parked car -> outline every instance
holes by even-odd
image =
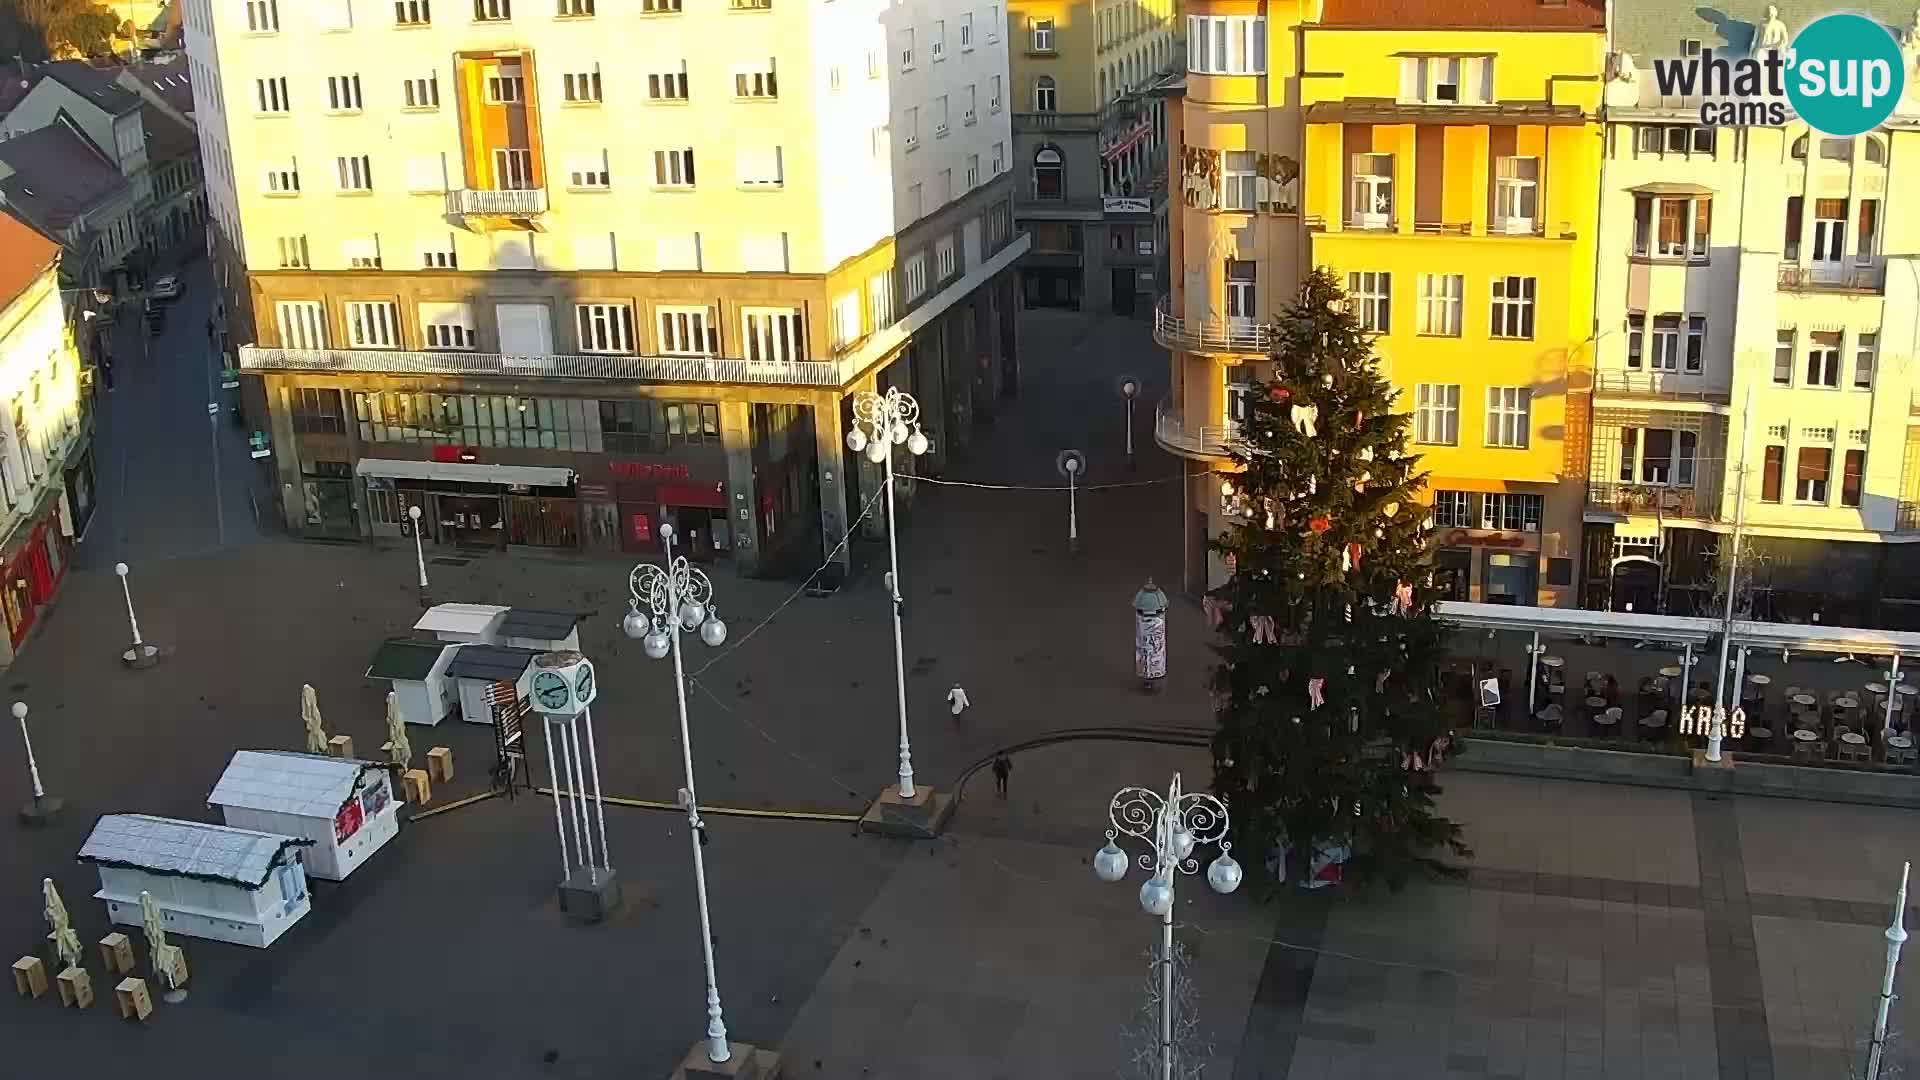
[[[155,280],[151,291],[154,298],[164,300],[171,300],[179,297],[182,289],[178,275],[169,274],[160,277]]]

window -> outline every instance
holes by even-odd
[[[279,23],[277,0],[246,0],[247,24],[248,32],[259,33],[272,33],[280,30]]]
[[[1049,146],[1040,148],[1035,154],[1033,170],[1034,174],[1034,197],[1039,200],[1058,200],[1064,198],[1064,170],[1062,154],[1056,149]]]
[[[903,115],[902,128],[904,136],[903,142],[904,150],[910,152],[917,148],[919,140],[918,131],[919,108],[915,106],[906,107]]]
[[[1810,334],[1806,368],[1806,385],[1822,387],[1838,387],[1840,374],[1841,334],[1837,332],[1815,332]]]
[[[586,303],[575,305],[579,348],[584,353],[607,353],[622,354],[634,352],[635,340],[632,306],[624,303]]]
[[[1627,346],[1626,367],[1632,370],[1640,370],[1644,364],[1646,317],[1645,312],[1629,312],[1626,318]]]
[[[833,344],[837,349],[849,345],[861,338],[861,300],[858,292],[847,292],[836,298],[831,309],[832,323],[831,328]]]
[[[1054,79],[1050,76],[1041,76],[1036,79],[1034,93],[1034,106],[1036,112],[1049,113],[1056,111],[1057,101],[1057,87]]]
[[[358,348],[391,349],[399,347],[400,333],[397,304],[390,301],[352,301],[344,304],[349,347]]]
[[[356,112],[362,109],[362,98],[360,78],[358,74],[330,76],[327,79],[329,109],[338,112]]]
[[[1861,199],[1857,205],[1857,227],[1856,262],[1863,264],[1871,264],[1877,249],[1876,239],[1878,219],[1878,199]]]
[[[520,103],[525,100],[524,76],[520,65],[503,63],[488,75],[485,96],[488,104]]]
[[[736,151],[737,176],[739,185],[751,188],[780,188],[784,181],[782,147],[743,147]]]
[[[667,403],[643,399],[638,401],[598,401],[600,439],[608,451],[625,454],[660,453],[679,445],[720,444],[719,406],[713,404]]]
[[[1791,385],[1795,344],[1795,331],[1791,329],[1777,330],[1772,377],[1773,384]]]
[[[899,67],[902,72],[910,71],[914,68],[915,56],[915,31],[911,28],[907,28],[900,31],[897,36],[898,41]]]
[[[339,391],[329,388],[295,387],[291,394],[294,431],[304,434],[345,434],[345,421]]]
[[[411,78],[403,80],[403,90],[405,107],[412,109],[437,109],[439,105],[437,72],[424,77]]]
[[[686,101],[688,97],[688,80],[686,63],[683,59],[676,68],[647,75],[648,95],[649,99],[655,101]]]
[[[654,151],[655,176],[655,186],[668,188],[691,188],[695,185],[694,152],[690,147],[686,148]]]
[[[1877,333],[1862,333],[1857,336],[1856,347],[1856,359],[1852,385],[1857,389],[1871,389],[1872,385],[1877,347]]]
[[[343,156],[336,158],[338,190],[342,192],[363,192],[370,191],[372,187],[369,154]]]
[[[1660,197],[1642,195],[1635,198],[1635,255],[1665,258],[1705,258],[1709,253],[1711,214],[1711,198],[1707,196],[1682,196]]]
[[[934,131],[936,137],[945,137],[950,129],[950,106],[949,95],[942,94],[936,99],[934,111],[935,124]]]
[[[1401,58],[1400,101],[1442,105],[1485,104],[1491,101],[1491,57],[1418,56]]]
[[[430,0],[394,0],[395,24],[402,26],[421,26],[431,24],[430,6]]]
[[[989,88],[989,102],[988,107],[990,113],[998,113],[1001,109],[1002,96],[1001,76],[994,75],[990,77]]]
[[[504,230],[490,234],[488,238],[491,249],[491,265],[493,269],[510,270],[528,270],[536,268],[533,233]],[[541,307],[541,332],[543,337],[547,332],[545,309]],[[535,351],[506,348],[503,343],[503,351]]]
[[[299,194],[300,182],[296,159],[289,159],[285,164],[268,167],[265,176],[265,187],[268,194],[285,195]]]
[[[1852,140],[1845,138],[1823,138],[1819,141],[1818,154],[1821,159],[1846,162],[1851,160],[1852,154]]]
[[[1857,508],[1861,505],[1861,492],[1864,468],[1864,459],[1865,451],[1861,449],[1849,449],[1844,453],[1840,505],[1844,507]]]
[[[558,17],[579,17],[592,16],[595,12],[595,0],[557,0],[557,9],[556,13]]]
[[[511,0],[474,0],[474,21],[503,21],[511,18]]]
[[[525,190],[534,188],[532,154],[530,149],[512,148],[495,148],[493,152],[494,180],[496,188],[504,190]]]
[[[980,182],[980,159],[978,153],[967,156],[965,167],[963,192],[970,191],[977,187]]]
[[[421,303],[418,308],[426,348],[430,350],[473,350],[477,345],[474,314],[470,305],[463,303]]]
[[[316,24],[322,32],[346,31],[352,28],[351,0],[312,0]]]
[[[903,268],[906,300],[910,303],[920,298],[927,291],[927,260],[924,252],[918,252],[906,258]]]
[[[739,99],[775,99],[778,95],[777,79],[774,59],[769,57],[763,68],[757,67],[736,70],[734,77],[734,96]]]
[[[946,25],[944,20],[936,20],[930,39],[930,54],[935,63],[945,58],[945,35]]]
[[[1004,142],[996,142],[991,145],[990,152],[990,159],[991,175],[997,176],[1006,171],[1006,165],[1005,146]]]
[[[288,79],[283,76],[255,80],[257,109],[258,114],[282,115],[290,112],[290,97],[288,91]]]
[[[1779,503],[1782,499],[1785,447],[1781,445],[1767,445],[1764,450],[1761,500],[1767,502]]]
[[[377,235],[375,236],[350,238],[343,241],[343,258],[351,269],[381,269],[382,263]]]
[[[1038,53],[1052,52],[1055,48],[1054,39],[1055,25],[1053,19],[1033,19],[1030,24],[1030,51]]]
[[[970,51],[973,47],[973,16],[971,12],[962,14],[959,26],[959,38],[962,51]]]
[[[1265,18],[1258,16],[1212,16],[1188,15],[1187,23],[1188,69],[1199,74],[1265,75],[1266,57]]]
[[[664,355],[711,356],[719,352],[718,325],[711,308],[703,306],[664,306],[656,309],[659,349]]]
[[[1347,280],[1347,306],[1355,315],[1362,329],[1383,334],[1391,332],[1391,303],[1390,274],[1386,272],[1349,272]]]
[[[1001,10],[998,4],[989,5],[986,21],[986,39],[989,44],[993,44],[999,42],[999,31],[1001,19]]]
[[[1535,229],[1538,207],[1539,158],[1535,157],[1502,157],[1496,161],[1495,229],[1510,233],[1530,233]]]
[[[700,271],[702,267],[701,241],[699,232],[660,235],[656,237],[656,269],[662,271],[684,270],[689,271]]]
[[[423,269],[458,269],[458,263],[455,245],[451,233],[442,237],[438,236],[422,241],[420,245],[421,263]]]
[[[1351,196],[1351,224],[1357,228],[1391,228],[1393,209],[1393,155],[1368,153],[1352,155],[1353,186]]]
[[[936,241],[934,252],[934,267],[935,281],[943,282],[952,277],[957,271],[957,259],[954,239],[950,236],[943,236]]]
[[[789,268],[786,232],[748,235],[742,238],[742,257],[744,269],[750,272],[786,272]]]
[[[1482,510],[1481,528],[1493,530],[1538,532],[1543,514],[1544,496],[1536,494],[1504,493],[1489,493],[1481,496]]]
[[[1423,335],[1446,336],[1460,336],[1462,331],[1463,281],[1462,275],[1425,274],[1419,277],[1419,315],[1418,332]]]
[[[1530,444],[1530,414],[1531,388],[1491,386],[1487,393],[1486,446],[1501,448],[1527,448]]]
[[[1416,385],[1416,396],[1414,441],[1420,444],[1458,446],[1458,418],[1461,387],[1457,384],[1420,383]]]
[[[563,74],[563,96],[565,101],[571,103],[598,103],[602,101],[601,73],[597,64],[591,70],[578,72],[568,72]]]
[[[1225,210],[1252,212],[1256,207],[1259,178],[1255,153],[1250,151],[1227,151],[1223,153],[1221,208]]]
[[[1432,517],[1434,526],[1444,528],[1472,528],[1476,524],[1473,512],[1473,498],[1471,493],[1463,491],[1441,489],[1433,491]]]
[[[977,85],[970,84],[966,88],[966,102],[963,114],[963,124],[969,126],[974,125],[977,121]]]
[[[1534,334],[1536,279],[1532,277],[1506,276],[1493,279],[1491,307],[1491,336],[1500,338],[1531,339]]]
[[[433,154],[408,158],[406,164],[406,191],[418,193],[432,193],[443,192],[447,189],[443,155]]]
[[[1798,451],[1796,474],[1796,501],[1825,504],[1828,500],[1828,487],[1832,453],[1831,448],[1803,446]]]
[[[1783,257],[1787,261],[1796,261],[1799,257],[1803,224],[1803,213],[1804,201],[1802,196],[1790,196],[1787,202]]]
[[[1653,321],[1652,353],[1650,366],[1653,371],[1670,373],[1678,371],[1681,332],[1679,315],[1663,314],[1655,317]]]
[[[277,321],[282,347],[297,349],[321,349],[327,347],[326,318],[323,304],[319,301],[281,301],[276,304]]]
[[[1816,276],[1823,271],[1830,274],[1842,260],[1846,225],[1847,201],[1843,198],[1824,198],[1815,200],[1811,260],[1815,265]]]
[[[280,268],[310,268],[310,263],[307,239],[305,235],[279,237],[278,242]]]
[[[682,0],[641,0],[641,11],[645,14],[657,14],[680,13],[682,9]]]
[[[610,185],[610,172],[607,152],[603,150],[580,155],[573,155],[568,162],[568,180],[570,188],[584,190],[607,190]]]
[[[1228,260],[1225,269],[1225,285],[1227,313],[1230,319],[1251,321],[1257,317],[1257,264],[1250,260]]]
[[[869,277],[867,290],[868,302],[874,328],[880,330],[891,326],[894,321],[894,301],[891,274],[884,271]]]
[[[799,308],[744,308],[742,314],[743,336],[743,356],[749,363],[792,363],[804,361],[807,357],[805,335]]]

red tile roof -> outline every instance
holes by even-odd
[[[0,307],[10,304],[54,264],[60,252],[60,245],[8,213],[0,211]]]
[[[1445,0],[1444,4],[1426,0],[1325,0],[1320,24],[1328,26],[1374,26],[1419,29],[1453,28],[1605,30],[1605,0]]]

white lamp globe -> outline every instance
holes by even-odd
[[[671,641],[668,632],[663,629],[656,629],[647,633],[642,640],[643,650],[649,658],[657,660],[666,657],[671,649]]]
[[[915,456],[925,455],[929,448],[929,441],[923,433],[915,430],[909,438],[907,444],[909,452]]]
[[[1173,904],[1173,890],[1170,884],[1156,876],[1145,882],[1139,892],[1139,898],[1142,909],[1150,915],[1163,916],[1169,912]]]
[[[1128,860],[1125,852],[1116,845],[1110,837],[1105,846],[1096,853],[1093,862],[1094,871],[1100,880],[1110,883],[1117,882],[1125,876]]]
[[[702,640],[707,646],[717,648],[724,644],[727,638],[727,628],[725,623],[717,618],[708,618],[700,627],[700,635]]]
[[[636,609],[630,611],[622,621],[622,631],[628,638],[637,640],[645,637],[653,628],[651,620]]]
[[[864,431],[856,427],[850,430],[846,438],[846,442],[849,449],[857,454],[867,447],[867,437]]]
[[[706,620],[708,612],[705,605],[693,600],[687,600],[682,603],[679,610],[679,617],[683,628],[689,631],[695,630]]]
[[[895,421],[890,430],[892,442],[896,444],[905,444],[911,434],[908,427],[903,421]]]
[[[1176,861],[1184,861],[1191,855],[1195,842],[1193,835],[1186,829],[1176,826],[1172,832],[1170,839],[1173,856]]]
[[[875,464],[883,464],[889,456],[888,447],[885,442],[876,440],[867,447],[867,458]]]
[[[1209,865],[1206,876],[1210,887],[1218,894],[1229,894],[1237,890],[1243,879],[1243,871],[1239,864],[1224,851]]]

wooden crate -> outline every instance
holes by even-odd
[[[89,973],[85,969],[74,967],[61,972],[56,980],[62,1005],[80,1008],[88,1008],[93,1004],[94,994]]]
[[[115,987],[115,995],[120,1015],[122,1019],[145,1021],[153,1011],[152,999],[145,980],[134,977],[128,977],[121,980]]]
[[[123,975],[134,970],[135,958],[132,945],[125,933],[113,932],[100,939],[98,946],[103,965],[108,975]]]
[[[405,772],[403,776],[403,787],[406,801],[418,805],[424,805],[431,801],[431,781],[427,772],[419,769],[412,769]]]
[[[12,968],[17,992],[22,996],[37,998],[44,995],[48,988],[45,963],[38,957],[32,956],[23,956],[13,963]]]
[[[431,749],[427,756],[427,768],[430,778],[434,782],[443,784],[450,783],[453,779],[454,769],[452,751],[449,747],[439,746]]]
[[[355,756],[352,738],[346,735],[335,735],[328,741],[328,753],[335,758],[351,759]]]

